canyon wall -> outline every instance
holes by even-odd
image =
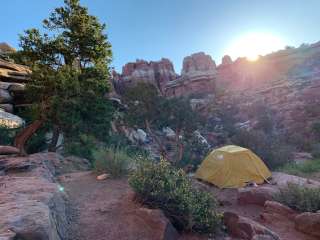
[[[118,86],[124,88],[140,81],[149,82],[158,87],[160,93],[168,97],[179,96],[190,96],[197,99],[215,96],[217,101],[235,105],[239,108],[240,116],[240,121],[250,120],[250,108],[257,103],[267,108],[274,110],[274,119],[285,129],[290,128],[293,133],[296,129],[300,131],[309,129],[311,124],[320,117],[320,42],[309,45],[303,45],[298,48],[289,48],[261,57],[256,61],[252,62],[240,57],[234,61],[228,56],[224,56],[221,64],[217,66],[210,56],[202,52],[186,57],[183,61],[183,68],[180,75],[175,73],[171,62],[167,58],[157,62],[148,62],[140,60],[136,62],[125,65],[121,74],[115,74],[114,82],[116,87],[116,91],[120,91]],[[161,66],[163,70],[159,72],[159,66]]]

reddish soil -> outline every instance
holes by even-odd
[[[60,177],[60,182],[68,195],[72,211],[72,219],[70,240],[85,240],[89,239],[100,240],[153,240],[154,229],[150,229],[150,224],[146,224],[143,219],[138,219],[130,214],[141,206],[136,203],[134,203],[130,197],[130,188],[126,179],[115,180],[109,179],[101,181],[97,181],[95,175],[89,172],[78,172],[64,175]],[[209,238],[188,234],[183,236],[179,239],[190,240],[204,240]]]

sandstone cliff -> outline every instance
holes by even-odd
[[[210,56],[202,52],[184,58],[181,76],[175,73],[171,62],[167,59],[156,62],[139,61],[125,65],[122,74],[115,74],[114,82],[117,91],[140,81],[150,82],[158,87],[160,92],[168,97],[177,96],[191,96],[198,99],[206,99],[209,94],[211,99],[214,94],[218,101],[236,105],[241,110],[240,121],[251,120],[249,114],[251,106],[258,102],[262,103],[267,107],[275,110],[274,118],[284,130],[289,128],[291,132],[297,130],[307,132],[310,126],[320,115],[320,111],[318,105],[320,101],[320,42],[309,45],[304,45],[298,48],[285,49],[265,56],[254,62],[249,61],[244,58],[239,58],[234,61],[228,56],[224,56],[221,63],[218,67]]]
[[[150,83],[156,86],[161,93],[163,93],[165,87],[168,82],[172,80],[177,78],[177,74],[175,73],[173,65],[171,61],[164,58],[159,61],[154,62],[154,61],[149,62],[142,60],[138,60],[135,62],[126,64],[123,68],[121,75],[113,71],[113,81],[115,90],[119,93],[123,93],[126,87],[134,86],[138,82],[145,82]]]

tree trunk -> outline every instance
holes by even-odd
[[[52,137],[51,142],[48,149],[50,152],[54,152],[56,151],[56,147],[59,139],[60,131],[58,126],[54,125],[53,129],[53,133]]]
[[[164,158],[168,160],[167,152],[166,152],[165,148],[161,142],[161,140],[156,136],[151,129],[150,124],[148,120],[145,120],[146,129],[149,134],[154,138],[159,147],[160,153],[162,156]]]
[[[20,153],[20,155],[27,155],[25,149],[25,144],[36,131],[41,127],[44,122],[44,120],[36,120],[17,134],[14,141],[14,146],[19,149]]]

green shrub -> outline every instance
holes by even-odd
[[[138,155],[147,156],[148,154],[149,153],[138,144],[133,144],[125,135],[121,134],[117,134],[113,133],[108,137],[108,141],[105,143],[109,146],[113,148],[121,148],[121,146],[126,146],[124,150],[126,151],[128,155],[134,157]]]
[[[132,159],[127,153],[124,149],[118,148],[104,148],[102,147],[100,148],[94,152],[93,157],[94,155],[94,160],[93,165],[96,172],[101,173],[105,172],[116,178],[119,177],[123,177],[121,176],[127,175],[130,169],[130,163],[131,165],[133,161]]]
[[[298,163],[289,163],[280,168],[279,167],[279,171],[289,173],[287,174],[297,175],[312,174],[310,173],[320,172],[320,159],[315,159],[317,160],[312,160],[297,164]]]
[[[86,158],[91,161],[93,160],[93,155],[94,151],[97,147],[97,142],[95,138],[89,135],[82,134],[77,138],[69,138],[65,139],[64,144],[65,153],[81,157]]]
[[[192,188],[191,182],[185,174],[183,170],[175,170],[166,160],[161,160],[159,164],[151,161],[145,161],[141,164],[139,164],[136,170],[129,178],[129,183],[141,201],[152,208],[160,208],[178,230],[184,230],[202,233],[209,233],[215,231],[220,224],[221,219],[216,210],[216,201],[212,198],[210,194]]]
[[[288,185],[280,190],[280,192],[274,196],[275,200],[281,203],[301,212],[315,212],[319,210],[320,210],[320,188],[307,188],[296,184],[290,183],[288,183]]]
[[[269,168],[274,169],[278,168],[284,165],[292,160],[293,156],[294,148],[287,144],[285,142],[280,136],[274,134],[268,135],[262,131],[252,130],[253,131],[241,130],[237,130],[235,134],[232,138],[232,142],[237,145],[251,149],[254,152],[266,163]]]
[[[183,168],[184,167],[188,165],[192,165],[195,169],[198,166],[207,155],[210,150],[208,144],[202,142],[195,136],[191,136],[185,143],[184,151],[183,156],[181,160],[178,164],[178,166]]]

